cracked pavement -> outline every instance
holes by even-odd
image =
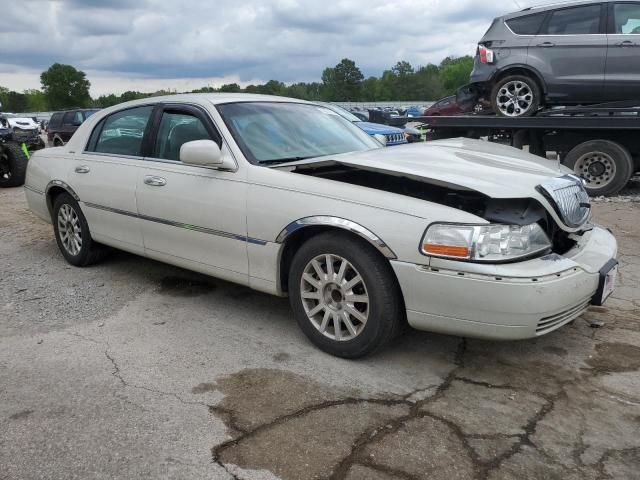
[[[612,228],[620,243],[620,286],[604,307],[595,307],[572,324],[534,341],[496,343],[410,331],[379,355],[358,362],[332,358],[312,348],[295,324],[286,301],[119,251],[99,265],[85,269],[72,268],[59,255],[51,229],[27,211],[22,188],[0,191],[0,479],[189,478],[386,480],[393,479],[633,479],[640,469],[640,202],[599,202],[594,205],[595,220]]]

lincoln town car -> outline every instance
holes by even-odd
[[[296,322],[314,345],[333,355],[354,359],[379,350],[402,331],[405,323],[416,329],[467,337],[506,340],[535,338],[556,330],[580,316],[591,305],[601,305],[615,288],[617,244],[613,234],[592,222],[590,201],[581,180],[556,162],[504,146],[476,140],[454,139],[389,148],[325,106],[287,98],[244,94],[187,94],[143,99],[102,110],[87,118],[66,145],[36,152],[29,162],[25,190],[30,210],[51,224],[62,256],[73,266],[85,267],[99,261],[113,248],[165,262],[289,299]]]

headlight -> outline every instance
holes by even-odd
[[[423,254],[432,256],[478,262],[502,262],[530,256],[550,249],[551,243],[545,232],[538,224],[534,223],[526,226],[493,224],[485,225],[439,224],[432,224],[425,233],[421,245],[421,250]]]

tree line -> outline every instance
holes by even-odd
[[[473,65],[473,58],[469,56],[459,57],[447,57],[439,65],[431,64],[414,68],[408,61],[399,61],[390,69],[384,71],[380,77],[371,76],[366,79],[354,61],[346,58],[333,67],[325,68],[319,82],[302,82],[287,84],[277,80],[270,80],[264,84],[241,86],[236,83],[225,84],[217,88],[206,86],[189,93],[240,92],[275,95],[319,101],[433,101],[453,93],[458,88],[468,82]],[[130,91],[119,94],[102,95],[92,99],[89,93],[90,83],[85,73],[71,66],[56,63],[40,75],[42,90],[32,89],[19,93],[0,86],[0,98],[4,111],[21,112],[32,112],[56,110],[79,107],[94,107],[103,108],[127,101],[178,92],[161,90],[153,93]]]

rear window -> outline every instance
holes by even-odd
[[[557,10],[552,13],[545,32],[548,35],[573,35],[596,34],[600,33],[601,5],[590,5],[588,6],[582,6]]]
[[[537,35],[547,14],[545,13],[539,13],[537,14],[529,15],[512,19],[506,21],[507,26],[517,35]]]

